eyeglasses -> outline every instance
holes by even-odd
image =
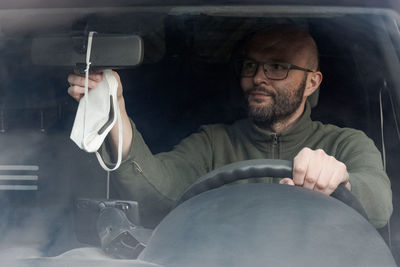
[[[314,72],[314,71],[297,66],[289,63],[267,62],[260,62],[249,59],[244,59],[236,61],[236,70],[241,77],[254,77],[257,71],[260,64],[262,64],[264,72],[267,78],[273,80],[283,80],[287,78],[289,71],[293,69],[308,72]]]

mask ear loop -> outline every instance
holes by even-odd
[[[113,101],[115,110],[117,115],[118,131],[118,146],[117,161],[114,167],[112,168],[108,168],[104,162],[99,152],[97,150],[95,153],[98,160],[102,168],[107,171],[113,171],[117,169],[120,165],[122,160],[122,121],[120,112],[119,107],[117,101],[116,101],[113,96]]]
[[[120,112],[117,100],[113,94],[111,98],[112,103],[110,103],[110,107],[113,106],[117,115],[118,131],[118,156],[116,165],[112,168],[108,168],[101,157],[100,153],[97,150],[95,153],[98,160],[102,168],[107,171],[113,171],[117,169],[120,165],[122,160],[122,121]],[[84,122],[86,121],[87,111],[86,109],[88,105],[88,85],[90,65],[91,65],[90,59],[93,37],[96,32],[92,31],[89,33],[88,40],[86,57],[85,80],[85,93],[84,98],[86,102],[85,109],[85,118]]]
[[[85,124],[87,117],[87,113],[88,99],[89,95],[88,92],[88,88],[89,72],[91,63],[90,60],[91,51],[93,36],[96,32],[90,31],[92,32],[89,32],[87,48],[86,57],[85,79],[84,90],[85,90],[83,98],[85,102],[85,106],[84,115],[85,119],[83,121],[84,126],[83,128],[84,130],[86,126]]]
[[[88,103],[88,87],[89,73],[91,62],[90,63],[91,50],[93,38],[93,35],[97,32],[92,31],[90,32],[89,32],[87,48],[86,59],[85,78],[85,93],[84,97],[86,102],[86,107]],[[86,115],[86,112],[85,113]]]

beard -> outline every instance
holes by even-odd
[[[248,105],[248,116],[257,124],[266,124],[271,125],[277,122],[285,121],[287,119],[298,109],[302,102],[303,97],[306,85],[307,74],[305,75],[302,82],[296,89],[284,88],[277,88],[276,92],[271,92],[260,86],[256,86],[250,90],[245,93]],[[265,105],[251,105],[249,98],[251,94],[257,92],[262,92],[270,95],[272,101],[273,102]]]

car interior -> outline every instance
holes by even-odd
[[[232,123],[246,115],[238,78],[232,64],[246,37],[253,32],[275,24],[294,24],[309,31],[318,45],[320,57],[320,69],[324,76],[315,107],[312,112],[312,118],[323,122],[362,130],[373,140],[383,156],[384,164],[392,185],[394,211],[390,223],[379,231],[396,259],[400,263],[400,182],[399,177],[400,133],[398,123],[400,81],[396,73],[399,69],[400,43],[397,23],[390,12],[361,12],[308,14],[298,15],[232,11],[217,13],[189,9],[164,12],[102,12],[81,15],[68,21],[64,26],[43,24],[35,28],[24,30],[5,28],[0,39],[0,138],[0,204],[3,211],[0,217],[0,249],[21,245],[34,247],[47,256],[54,256],[73,248],[86,246],[75,237],[74,202],[78,197],[105,198],[107,173],[100,167],[95,156],[81,151],[69,138],[78,104],[67,93],[67,75],[73,72],[73,68],[37,65],[32,60],[32,41],[39,36],[61,36],[85,35],[90,29],[105,34],[138,34],[144,41],[144,59],[142,65],[132,68],[116,68],[122,80],[127,110],[153,153],[167,151],[188,135],[198,130],[201,125],[216,123]]]

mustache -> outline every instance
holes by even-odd
[[[245,92],[245,93],[247,97],[251,94],[254,93],[264,93],[273,97],[277,96],[276,95],[275,91],[269,90],[261,86],[256,86],[252,88]]]

